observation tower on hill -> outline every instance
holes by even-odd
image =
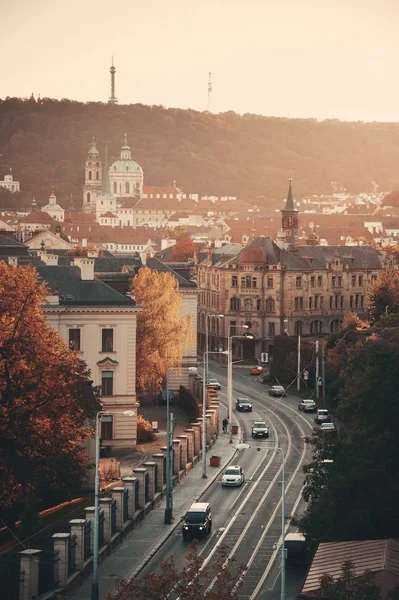
[[[116,104],[119,102],[118,101],[115,94],[115,79],[116,67],[115,69],[114,64],[113,55],[112,57],[112,64],[110,69],[111,79],[111,93],[108,102],[110,104]]]

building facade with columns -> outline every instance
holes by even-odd
[[[197,282],[200,289],[198,311],[199,332],[203,343],[207,317],[212,349],[226,349],[229,328],[239,334],[245,331],[242,325],[247,325],[253,338],[239,343],[241,359],[260,359],[261,352],[273,353],[274,336],[284,334],[296,336],[300,335],[335,332],[341,327],[345,313],[353,312],[365,319],[367,315],[366,308],[367,287],[371,281],[378,278],[385,264],[384,253],[371,247],[365,246],[352,247],[338,246],[334,247],[313,245],[318,242],[313,238],[308,246],[298,246],[298,214],[293,201],[291,181],[286,204],[282,212],[281,230],[276,242],[267,237],[252,238],[244,248],[231,245],[214,252],[209,248],[207,255],[199,259],[196,271]]]

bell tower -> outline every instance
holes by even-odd
[[[285,207],[282,211],[282,230],[285,235],[285,242],[291,247],[297,246],[298,240],[298,230],[299,226],[298,221],[298,210],[294,206],[293,196],[292,191],[292,178],[289,181],[289,188]]]
[[[85,182],[83,188],[83,204],[82,208],[83,212],[96,214],[96,198],[102,191],[102,163],[99,157],[99,153],[96,147],[95,139],[93,136],[85,166]]]

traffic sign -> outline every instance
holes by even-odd
[[[261,355],[261,363],[268,363],[268,353],[266,352],[262,352]]]
[[[308,371],[304,370],[306,371],[303,371],[303,374],[304,380],[308,380],[309,375]]]

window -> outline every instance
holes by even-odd
[[[377,275],[372,275],[371,277],[371,281],[373,282],[377,281]]]
[[[240,310],[240,299],[235,297],[232,297],[230,301],[230,309],[236,311],[236,310]]]
[[[361,275],[360,274],[358,279],[359,281],[359,287],[362,287],[363,285],[363,276]]]
[[[309,298],[309,310],[312,310],[313,308],[313,298],[311,295]]]
[[[353,308],[354,306],[354,297],[352,294],[350,297],[350,308]]]
[[[310,284],[313,289],[315,286],[315,278],[313,275],[310,280]]]
[[[256,277],[252,277],[252,288],[257,288],[257,279]]]
[[[253,309],[253,302],[251,298],[245,298],[244,301],[244,311],[252,311]]]
[[[274,312],[275,310],[275,303],[274,299],[270,298],[266,299],[266,312]]]
[[[96,180],[99,180],[99,173],[100,172],[96,171]]]
[[[323,329],[322,322],[320,321],[312,321],[310,324],[310,333],[318,333],[322,332],[322,327]]]
[[[230,321],[230,334],[232,335],[236,334],[237,330],[237,322],[235,321]]]
[[[275,323],[273,322],[269,322],[268,327],[268,335],[270,336],[274,336],[275,334]]]
[[[295,297],[295,309],[298,310],[303,310],[303,297]]]
[[[302,335],[303,331],[303,322],[299,321],[297,321],[296,323],[295,321],[294,329],[295,335]]]
[[[87,194],[87,202],[90,202],[91,196],[89,191]]]
[[[342,287],[342,276],[338,276],[338,287]]]
[[[354,275],[352,275],[351,279],[351,283],[352,287],[355,287],[356,285],[356,276]]]
[[[335,295],[335,308],[339,308],[340,306],[340,297],[339,295]]]
[[[302,277],[298,276],[300,277],[296,277],[296,287],[297,289],[302,288]]]
[[[130,193],[130,189],[129,182],[125,182],[125,193]]]
[[[337,280],[336,276],[332,276],[332,287],[336,287],[336,278]]]
[[[331,310],[333,307],[333,296],[330,296],[329,299],[329,306]]]
[[[267,288],[269,288],[269,289],[274,287],[274,282],[273,277],[267,277]]]
[[[81,348],[81,330],[79,329],[69,329],[69,345],[71,349],[75,351],[79,351]]]
[[[235,274],[233,277],[232,275],[232,287],[238,287],[238,278]]]
[[[320,309],[323,309],[324,305],[324,297],[322,296],[320,296]]]
[[[322,287],[322,276],[318,276],[317,281],[317,285],[318,287]]]
[[[89,176],[89,180],[93,179],[92,178],[92,173],[90,170],[88,174]]]
[[[102,329],[102,352],[113,352],[113,329]]]
[[[319,296],[316,295],[314,298],[314,308],[317,309],[319,308]]]
[[[360,305],[363,309],[364,305],[364,297],[362,294],[360,297]]]
[[[340,297],[340,308],[343,309],[344,307],[344,297],[342,294]]]
[[[257,311],[261,311],[262,309],[262,303],[261,299],[257,299],[256,304],[256,309]]]
[[[101,419],[101,439],[104,440],[112,440],[113,438],[113,415],[103,415]]]
[[[330,329],[331,333],[333,333],[339,331],[342,327],[343,322],[340,320],[333,320],[330,325]]]
[[[113,371],[102,371],[102,380],[101,387],[102,389],[101,394],[103,396],[112,396],[113,394]]]

